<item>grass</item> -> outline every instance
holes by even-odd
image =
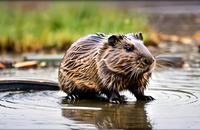
[[[44,50],[48,51],[49,50],[63,51],[72,43],[79,38],[85,35],[98,32],[102,32],[107,34],[114,33],[144,32],[146,37],[149,31],[146,17],[136,13],[127,11],[120,10],[117,8],[113,8],[101,6],[96,3],[91,4],[87,3],[86,4],[82,3],[81,4],[66,2],[55,2],[45,9],[29,10],[16,7],[12,9],[4,5],[6,3],[0,3],[0,48],[1,52],[11,52],[15,53],[30,52],[36,52]],[[148,37],[145,38],[148,40]]]

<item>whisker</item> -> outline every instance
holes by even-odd
[[[171,67],[159,64],[156,64],[156,66],[154,70],[156,71],[167,70],[170,68],[171,68]]]
[[[157,65],[161,65],[167,67],[175,67],[176,66],[174,62],[168,61],[157,61]]]

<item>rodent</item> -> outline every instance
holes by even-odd
[[[58,75],[60,89],[64,91],[67,95],[67,99],[75,99],[88,98],[96,96],[101,94],[105,94],[110,102],[115,103],[119,103],[123,102],[123,97],[118,93],[123,90],[128,90],[135,95],[137,100],[153,100],[153,97],[144,95],[144,91],[147,85],[152,72],[156,63],[156,61],[154,57],[145,46],[143,41],[143,37],[142,33],[137,33],[135,34],[131,33],[129,34],[116,34],[111,35],[99,34],[94,34],[86,36],[74,42],[66,52],[60,64]]]

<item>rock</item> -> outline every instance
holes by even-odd
[[[47,67],[47,63],[43,61],[41,62],[40,62],[38,66],[41,68]]]
[[[174,35],[160,34],[158,35],[160,35],[160,39],[161,41],[174,42],[178,42],[179,38],[178,36]]]
[[[198,33],[195,33],[192,37],[197,40],[200,40],[200,32],[196,32]]]
[[[192,44],[193,42],[193,40],[189,37],[180,37],[178,41],[179,42],[183,44]]]
[[[155,32],[152,32],[150,36],[151,41],[146,42],[149,43],[150,45],[154,44],[152,45],[156,45],[160,43],[161,42],[160,39],[159,35]]]
[[[33,68],[37,67],[38,63],[37,61],[25,61],[21,62],[18,62],[13,65],[15,68],[21,68],[26,69]]]
[[[2,60],[4,61],[0,61],[0,64],[4,65],[5,68],[13,68],[13,65],[14,61],[6,60]]]
[[[185,62],[182,56],[178,55],[159,55],[155,57],[158,63],[159,64],[160,64],[167,67],[168,66],[169,67],[180,68],[184,67]]]
[[[43,62],[41,66],[39,67],[50,66],[57,66],[55,67],[59,66],[60,62],[63,57],[64,54],[60,54],[62,55],[25,55],[24,57],[24,61],[32,61]],[[44,64],[45,61],[45,66]]]
[[[169,42],[174,42],[184,44],[193,44],[194,41],[193,40],[194,37],[183,36],[181,37],[182,36],[173,35],[163,34],[159,34],[160,41]],[[195,37],[197,37],[196,35]]]
[[[1,63],[0,64],[0,70],[3,69],[5,69],[5,65]]]
[[[170,36],[169,35],[169,40],[174,42],[178,42],[179,38],[178,36],[174,35]]]

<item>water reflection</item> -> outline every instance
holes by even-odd
[[[125,129],[134,128],[139,128],[152,129],[152,126],[147,115],[146,108],[146,103],[144,102],[133,102],[130,104],[122,104],[120,105],[94,101],[83,100],[72,103],[71,102],[69,103],[66,99],[62,99],[62,115],[68,119],[72,119],[73,120],[78,121],[82,124],[92,124],[96,126],[98,128],[121,128]],[[70,107],[74,107],[71,110]]]
[[[145,93],[154,97],[156,100],[148,103],[140,102],[135,102],[134,96],[131,94],[126,92],[124,93],[130,102],[129,104],[122,104],[120,105],[110,104],[106,102],[100,101],[83,100],[75,102],[67,102],[67,100],[62,99],[64,96],[57,91],[51,91],[9,92],[0,92],[0,120],[0,129],[25,129],[29,128],[38,129],[95,129],[101,128],[105,129],[109,128],[116,129],[132,129],[136,128],[141,129],[200,129],[200,113],[198,112],[200,109],[200,73],[199,62],[191,62],[196,67],[182,68],[173,68],[156,72],[154,72],[150,81],[148,89]],[[48,79],[57,81],[57,71],[53,68],[46,68],[48,69],[26,70],[4,70],[0,72],[0,77],[7,78],[27,78],[27,74],[29,78]],[[200,58],[195,58],[196,61]],[[189,55],[193,57],[193,54]]]

